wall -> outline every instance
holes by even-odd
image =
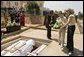
[[[44,22],[44,16],[34,16],[31,18],[28,16],[26,16],[25,19],[25,23],[28,24],[42,24],[43,26]],[[4,22],[4,17],[1,17],[1,23]],[[9,17],[8,17],[9,19],[11,18]]]
[[[26,16],[25,19],[25,23],[30,24],[42,24],[43,26],[44,20],[44,16],[34,16],[30,18],[31,17]]]

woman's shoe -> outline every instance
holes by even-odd
[[[68,53],[69,55],[70,56],[74,56],[74,52],[72,51]]]

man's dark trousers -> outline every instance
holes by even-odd
[[[51,27],[49,25],[47,28],[47,38],[50,39],[51,39]]]

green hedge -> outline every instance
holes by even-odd
[[[16,31],[21,29],[21,26],[17,26],[19,25],[15,26],[7,26],[6,29],[8,33]]]

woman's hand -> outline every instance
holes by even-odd
[[[65,25],[64,25],[59,28],[62,29],[66,27]]]

